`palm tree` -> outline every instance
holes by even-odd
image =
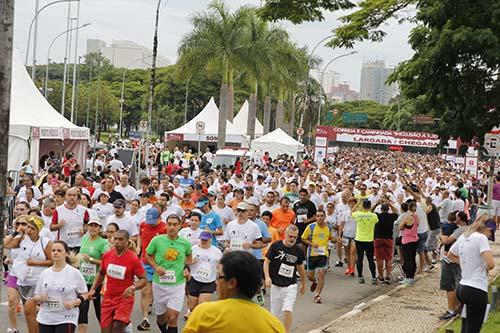
[[[233,79],[235,67],[246,57],[244,43],[248,27],[249,10],[246,6],[231,14],[224,2],[217,0],[210,4],[207,12],[198,12],[190,19],[194,27],[192,31],[184,36],[178,50],[180,67],[183,72],[192,74],[204,68],[209,71],[219,71],[223,73],[222,78],[220,96],[220,108],[218,134],[218,147],[221,148],[225,145],[226,119],[233,120],[234,112],[234,92]]]

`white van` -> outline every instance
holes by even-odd
[[[249,151],[245,149],[235,148],[234,149],[228,148],[224,149],[220,149],[216,151],[212,166],[214,168],[225,165],[227,167],[234,165],[238,157],[242,157],[242,164],[248,159],[250,155]]]

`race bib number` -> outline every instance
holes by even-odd
[[[67,232],[67,236],[68,240],[75,240],[79,238],[80,236],[80,229],[78,228],[72,228]]]
[[[280,266],[278,274],[285,277],[290,278],[292,278],[294,273],[294,266],[289,265],[282,263]]]
[[[108,265],[106,273],[109,276],[116,279],[123,280],[125,279],[126,267],[113,264],[109,264],[111,265]]]
[[[315,254],[319,256],[323,256],[326,255],[326,251],[324,247],[319,247],[314,249]]]
[[[48,311],[53,312],[64,310],[63,302],[61,298],[54,297],[50,297],[42,304],[44,304],[44,308]]]
[[[243,250],[243,240],[241,239],[232,239],[230,243],[230,246],[231,250]]]
[[[89,263],[82,261],[80,264],[80,270],[81,274],[85,277],[93,277],[96,275],[97,271],[97,265],[90,263]]]
[[[307,214],[299,214],[298,216],[297,214],[297,219],[298,223],[304,223],[307,219]]]
[[[159,276],[159,282],[162,283],[176,283],[176,274],[174,270],[166,270],[164,275]]]
[[[210,277],[212,269],[210,264],[201,264],[198,268],[196,274],[201,277],[209,279],[208,278]]]

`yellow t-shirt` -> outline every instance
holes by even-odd
[[[312,238],[311,235],[311,226],[313,223],[310,223],[306,228],[303,233],[301,238],[306,240],[310,240],[314,244],[318,244],[318,248],[308,247],[308,256],[328,256],[328,242],[330,235],[330,230],[327,224],[321,227],[316,223],[314,223],[315,226],[312,233]]]
[[[352,212],[352,216],[356,222],[356,233],[355,240],[357,241],[370,242],[374,240],[374,233],[375,225],[378,221],[378,217],[375,213],[366,211],[357,211],[353,213]]]
[[[226,333],[230,332],[247,333],[265,332],[268,333],[285,333],[284,327],[280,321],[264,308],[253,302],[241,299],[230,298],[228,299],[203,303],[198,305],[190,315],[188,320],[182,332],[185,333]]]

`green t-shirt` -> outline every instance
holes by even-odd
[[[160,154],[160,160],[162,164],[166,164],[170,159],[172,157],[172,153],[171,152],[167,150],[168,151],[162,151]]]
[[[356,222],[356,233],[355,240],[357,241],[370,242],[374,240],[374,233],[375,225],[378,221],[378,218],[376,214],[372,212],[361,211],[357,211],[353,213],[352,212],[352,216]]]
[[[183,274],[186,257],[191,254],[191,243],[186,238],[182,237],[172,240],[166,235],[158,235],[152,239],[146,250],[147,254],[153,256],[156,264],[166,270],[166,273],[160,278],[156,272],[154,273],[153,282],[157,284],[175,286],[186,282]]]
[[[101,260],[103,255],[109,248],[109,244],[107,240],[99,237],[95,240],[91,241],[87,233],[82,239],[80,251],[81,254],[87,254],[94,259]],[[94,280],[96,276],[99,271],[99,265],[83,260],[80,263],[80,270],[88,286],[89,285],[93,284]]]

